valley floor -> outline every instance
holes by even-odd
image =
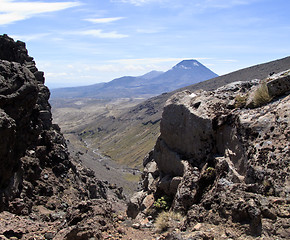
[[[98,179],[109,182],[112,188],[118,187],[122,187],[123,191],[127,198],[137,191],[138,186],[138,182],[142,173],[137,169],[130,168],[124,165],[119,164],[108,157],[104,156],[96,149],[91,148],[89,142],[80,140],[76,135],[72,134],[64,134],[67,141],[70,154],[76,159],[78,159],[85,166],[93,170]]]

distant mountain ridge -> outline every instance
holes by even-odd
[[[151,71],[141,76],[141,78],[146,79],[151,79],[157,77],[165,72],[159,71],[154,70],[152,71]]]
[[[183,60],[171,69],[161,75],[157,76],[156,78],[152,79],[153,83],[151,84],[156,84],[165,85],[167,86],[162,86],[167,90],[165,91],[170,91],[193,84],[206,80],[216,77],[218,77],[218,75],[214,73],[206,67],[196,60]],[[174,85],[174,88],[172,88],[172,85]]]
[[[101,83],[87,86],[53,89],[51,91],[51,98],[99,98],[103,99],[108,98],[119,98],[142,97],[146,98],[183,87],[219,76],[196,60],[183,60],[172,68],[166,72],[152,71],[141,76],[136,77],[126,76],[115,79],[107,83]]]

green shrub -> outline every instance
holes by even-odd
[[[154,203],[154,207],[156,207],[158,209],[169,210],[171,203],[171,198],[167,196],[162,196],[161,198],[157,199]]]
[[[254,106],[257,107],[264,105],[270,102],[272,99],[269,94],[268,89],[266,82],[262,82],[258,87],[255,92],[253,102],[254,100]]]

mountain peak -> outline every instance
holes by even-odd
[[[179,63],[172,68],[176,68],[187,69],[192,69],[197,67],[204,66],[201,63],[196,60],[192,60],[194,59],[190,60],[184,60]]]

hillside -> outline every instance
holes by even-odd
[[[128,207],[127,214],[138,221],[145,219],[149,216],[155,216],[163,210],[170,209],[170,212],[159,215],[156,221],[160,231],[169,231],[170,239],[289,239],[289,159],[290,79],[290,70],[272,75],[262,82],[255,80],[234,82],[212,91],[201,91],[194,94],[187,90],[175,94],[166,102],[162,116],[160,135],[152,152],[143,160],[144,170],[142,177],[142,189],[132,197]],[[181,228],[186,230],[182,232],[174,230]],[[176,213],[181,213],[182,217]]]
[[[290,67],[290,57],[281,59],[243,69],[218,77],[202,82],[188,86],[172,92],[162,94],[158,96],[149,99],[133,107],[125,108],[120,111],[113,111],[118,108],[118,104],[113,109],[104,111],[101,115],[95,114],[96,115],[83,125],[80,123],[77,127],[72,125],[67,125],[67,123],[73,124],[72,120],[66,118],[61,109],[56,109],[57,113],[55,116],[58,122],[66,128],[65,133],[70,133],[77,134],[92,143],[92,147],[100,149],[100,151],[109,156],[116,161],[128,164],[133,167],[141,168],[141,163],[144,156],[152,149],[159,134],[159,122],[161,118],[163,107],[167,99],[175,93],[179,91],[186,90],[194,91],[199,90],[213,90],[226,84],[237,81],[246,81],[254,79],[265,79],[270,73],[284,71]]]
[[[88,98],[105,99],[128,98],[148,98],[169,91],[195,83],[209,79],[218,76],[196,60],[184,60],[165,73],[156,71],[152,71],[142,76],[137,77],[127,76],[115,79],[107,83],[102,83],[86,86],[69,88],[51,89],[51,99],[64,98]]]

